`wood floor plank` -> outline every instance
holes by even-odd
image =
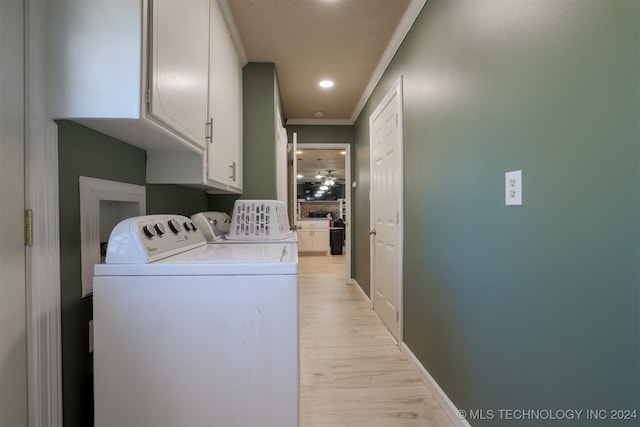
[[[370,308],[355,285],[346,284],[345,256],[316,255],[299,257],[300,356],[300,427],[414,426],[443,427],[453,426],[443,410],[396,345],[391,336]]]

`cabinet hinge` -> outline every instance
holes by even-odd
[[[31,246],[33,242],[33,211],[30,209],[24,211],[24,245]]]

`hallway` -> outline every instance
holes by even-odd
[[[300,356],[300,423],[301,427],[366,426],[423,426],[436,427],[453,426],[438,403],[396,346],[380,321],[370,309],[356,286],[345,284],[345,256],[301,256],[299,260]]]

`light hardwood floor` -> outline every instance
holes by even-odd
[[[346,285],[345,256],[314,255],[299,257],[300,357],[300,427],[321,426],[431,426],[436,427],[453,426],[443,410],[398,348],[381,322],[370,309],[356,285]]]

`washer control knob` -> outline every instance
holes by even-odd
[[[156,230],[159,236],[161,236],[166,233],[166,230],[163,224],[159,223],[156,223],[154,227]]]
[[[192,222],[190,222],[190,224],[192,228],[193,231],[198,230],[198,228],[196,224]]]
[[[149,225],[145,225],[142,230],[145,235],[149,238],[150,238],[154,237],[157,233],[155,228],[153,226]]]
[[[186,231],[191,231],[192,229],[189,223],[190,222],[185,221],[184,224],[183,224]]]
[[[170,219],[168,223],[169,227],[174,234],[178,234],[181,229],[179,222],[174,219]]]

